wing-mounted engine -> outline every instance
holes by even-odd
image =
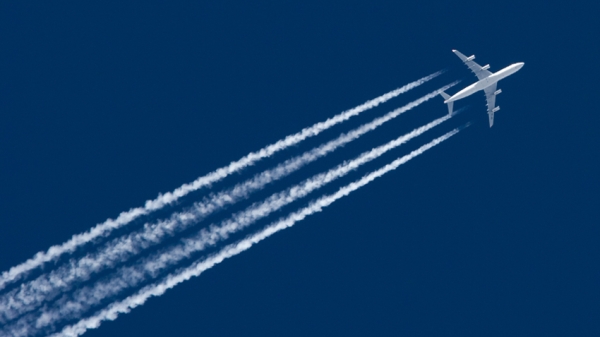
[[[488,70],[490,67],[490,65],[488,64],[484,66],[483,65],[482,70]]]
[[[498,106],[494,108],[494,110],[493,108],[491,112],[494,113],[500,110],[500,107]]]
[[[480,65],[473,61],[475,59],[475,55],[472,55],[468,57],[456,50],[452,50],[467,66],[476,76],[479,80],[480,80],[489,76],[493,73],[487,70],[489,68],[489,64],[485,67],[481,67]]]
[[[495,95],[497,95],[501,93],[502,91],[503,90],[499,89],[495,91],[494,94]]]

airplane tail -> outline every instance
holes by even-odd
[[[448,106],[449,114],[452,115],[453,111],[453,101],[451,102],[446,103]],[[448,100],[451,96],[442,91],[440,91],[440,95],[443,97],[444,101]]]

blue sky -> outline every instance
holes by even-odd
[[[470,107],[453,123],[366,166],[323,192],[330,192],[468,120],[475,124],[443,144],[313,216],[122,317],[85,336],[237,335],[409,335],[414,336],[597,335],[600,294],[598,188],[598,57],[596,3],[451,2],[435,3],[303,1],[291,4],[265,2],[177,3],[150,1],[138,4],[106,1],[99,4],[71,2],[57,4],[7,3],[0,4],[0,173],[0,269],[5,270],[51,246],[142,203],[292,133],[437,70],[448,69],[444,75],[341,126],[230,178],[214,188],[227,186],[459,78],[464,86],[476,79],[450,50],[457,49],[495,71],[515,62],[526,62],[523,70],[501,82],[494,128],[488,129],[483,95],[477,94],[456,104]],[[360,140],[255,196],[257,200],[447,113],[440,98],[426,103]],[[305,199],[272,219],[306,204]]]

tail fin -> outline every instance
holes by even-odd
[[[440,91],[440,95],[443,97],[444,101],[448,100],[451,96],[445,93],[444,91]],[[448,106],[449,114],[452,115],[453,111],[453,101],[451,102],[446,103]]]

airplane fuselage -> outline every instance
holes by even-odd
[[[469,96],[476,92],[484,89],[490,86],[504,78],[513,74],[519,70],[523,67],[524,63],[520,62],[521,63],[516,63],[506,67],[479,81],[472,84],[461,90],[452,96],[448,99],[443,102],[445,103],[452,102]]]

